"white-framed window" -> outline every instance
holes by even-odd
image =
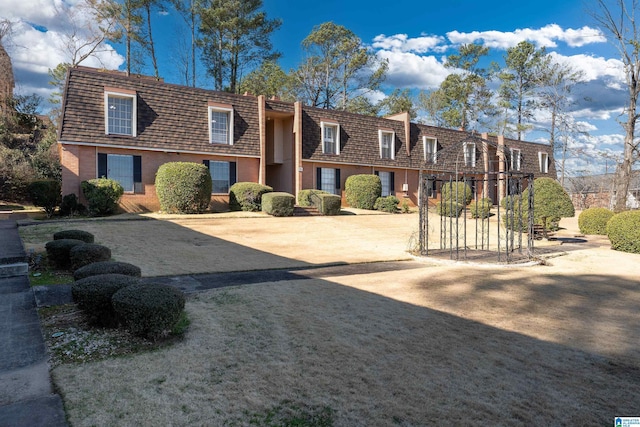
[[[324,154],[331,154],[340,155],[340,128],[339,124],[330,122],[324,122],[324,120],[321,124],[321,129],[322,149]]]
[[[237,171],[236,162],[208,160],[202,161],[209,170],[212,181],[212,194],[228,194],[231,186],[236,183],[237,179],[236,175]]]
[[[548,173],[549,163],[548,153],[544,152],[540,152],[538,153],[539,159],[539,164],[540,172],[543,173]]]
[[[125,192],[141,192],[141,156],[116,154],[112,154],[98,153],[97,160],[98,165],[97,170],[97,177],[100,178],[104,177],[118,181],[122,186]]]
[[[111,91],[105,91],[104,95],[105,117],[105,133],[109,135],[117,135],[136,136],[137,117],[136,96],[135,92],[127,93],[122,93]]]
[[[340,176],[340,169],[328,168],[317,168],[316,187],[318,189],[332,194],[341,195]]]
[[[395,181],[394,172],[378,171],[375,174],[379,176],[381,183],[381,196],[384,197],[391,195],[395,195]]]
[[[233,122],[233,109],[231,106],[215,105],[209,105],[208,113],[209,117],[209,129],[210,143],[215,144],[222,144],[233,145],[233,131],[234,127]]]
[[[521,149],[511,148],[511,170],[516,171],[520,171],[521,169]]]
[[[465,142],[463,146],[464,154],[464,165],[468,167],[476,167],[476,143]]]
[[[379,130],[380,157],[383,159],[395,159],[395,132],[387,130]]]
[[[432,137],[423,136],[424,158],[425,162],[436,164],[437,162],[437,139]]]

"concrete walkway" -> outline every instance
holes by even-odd
[[[18,232],[15,215],[0,221],[0,346],[2,350],[0,354],[0,426],[22,427],[51,426],[67,426],[61,398],[53,390],[48,368],[46,350],[37,313],[34,293],[29,285],[27,259]]]

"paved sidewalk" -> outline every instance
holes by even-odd
[[[15,217],[0,221],[0,346],[2,350],[0,354],[0,426],[22,427],[49,426],[67,426],[66,420],[60,396],[54,393],[48,369],[46,350],[37,313],[34,294],[29,285],[27,274],[26,255],[19,236]]]

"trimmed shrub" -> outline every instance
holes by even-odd
[[[86,181],[82,181],[81,186],[82,191],[88,202],[88,209],[90,214],[99,216],[110,215],[116,213],[118,202],[124,192],[122,185],[117,181],[105,178],[99,178]]]
[[[473,197],[471,187],[464,182],[457,181],[453,182],[447,182],[442,185],[441,190],[442,201],[452,200],[452,198],[455,202],[464,206],[468,205],[471,201]]]
[[[399,200],[394,196],[390,195],[385,197],[379,197],[374,204],[374,208],[377,210],[390,213],[397,213],[397,207]]]
[[[306,189],[299,191],[298,196],[298,200],[297,202],[299,206],[304,207],[308,207],[316,205],[313,200],[317,195],[322,194],[332,194],[322,190]]]
[[[130,263],[114,261],[102,261],[100,262],[95,262],[84,266],[74,271],[73,276],[75,280],[80,280],[89,277],[98,275],[113,274],[127,275],[134,277],[141,277],[141,269],[138,267]]]
[[[505,226],[506,227],[511,230],[516,231],[528,232],[528,217],[529,213],[528,206],[528,192],[525,200],[522,195],[512,195],[504,197],[501,202],[501,205],[504,210],[502,214],[502,221]]]
[[[71,287],[73,301],[77,304],[80,309],[84,311],[90,323],[96,325],[106,327],[117,327],[119,322],[112,303],[112,298],[115,293],[124,288],[139,283],[139,278],[120,274],[103,274],[84,278],[73,283]]]
[[[80,240],[86,243],[94,243],[94,236],[92,233],[82,230],[70,229],[72,230],[65,230],[54,233],[53,236],[54,240],[67,239],[73,239]]]
[[[581,233],[593,235],[606,235],[607,233],[606,229],[607,223],[614,215],[614,212],[605,208],[590,208],[582,211],[578,218],[578,225]]]
[[[313,200],[317,199],[317,204],[315,205],[321,215],[332,216],[339,215],[341,210],[341,197],[337,195],[331,194],[316,194]]]
[[[570,197],[557,180],[551,178],[544,177],[535,179],[533,184],[534,194],[534,219],[535,223],[544,225],[547,229],[556,230],[560,219],[564,217],[573,217],[575,213],[574,207]],[[528,188],[522,193],[523,201],[528,200],[529,194]]]
[[[229,193],[229,208],[233,211],[242,211],[257,212],[261,210],[262,195],[273,191],[272,187],[262,185],[257,183],[249,182],[240,182],[231,186]]]
[[[108,261],[111,257],[111,251],[109,248],[102,245],[91,243],[87,243],[83,245],[74,246],[70,251],[69,255],[71,268],[75,270],[84,266],[95,262]]]
[[[284,192],[271,192],[269,193],[265,193],[262,197],[262,211],[270,215],[278,217],[293,216],[295,201],[295,196]]]
[[[469,210],[471,214],[472,218],[487,218],[490,216],[490,212],[493,205],[491,199],[487,198],[483,198],[477,201],[473,200],[469,206]]]
[[[59,214],[65,216],[71,216],[83,213],[86,209],[84,205],[79,202],[78,198],[75,194],[71,193],[62,197],[62,201],[60,205]]]
[[[211,201],[212,183],[210,172],[206,165],[190,162],[169,162],[160,166],[157,172],[155,181],[156,191],[162,211],[169,213],[179,213],[183,214],[196,213],[201,213],[207,210]]]
[[[73,247],[86,244],[82,240],[72,239],[60,239],[47,242],[45,245],[47,256],[49,261],[54,267],[64,269],[69,268],[70,264],[70,252]]]
[[[454,202],[456,201],[447,200],[443,201],[439,201],[436,205],[436,209],[438,214],[442,216],[453,217],[459,217],[464,209],[464,205]]]
[[[625,252],[640,254],[640,211],[627,211],[616,214],[609,220],[606,226],[607,235],[611,243],[612,249]]]
[[[382,189],[380,178],[377,175],[363,174],[352,175],[347,178],[345,182],[345,197],[347,202],[351,207],[355,208],[373,210],[377,199],[381,197]]]
[[[138,284],[121,289],[112,296],[112,303],[116,313],[130,331],[136,335],[142,336],[154,340],[166,335],[178,322],[185,305],[185,298],[180,291],[170,286],[158,284]]]
[[[36,206],[41,207],[45,210],[47,217],[51,217],[54,213],[56,208],[61,204],[61,183],[56,180],[38,180],[30,183],[27,189],[30,199],[34,204]]]

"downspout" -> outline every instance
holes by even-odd
[[[485,132],[481,134],[482,142],[483,154],[484,176],[483,194],[483,198],[489,198],[489,185],[490,181],[489,172],[489,148],[487,143],[488,137],[488,133]]]
[[[266,134],[265,99],[264,95],[260,95],[257,97],[258,103],[258,112],[259,134],[260,156],[259,173],[258,182],[262,185],[266,185]]]
[[[498,167],[499,176],[498,183],[498,200],[497,202],[499,205],[505,195],[505,180],[504,147],[504,136],[500,134],[497,138],[498,140],[497,153],[499,162]]]
[[[294,102],[294,109],[294,150],[295,186],[294,190],[295,194],[295,200],[298,200],[298,194],[302,187],[303,168],[302,163],[302,143],[303,139],[302,130],[302,104],[299,102]]]

